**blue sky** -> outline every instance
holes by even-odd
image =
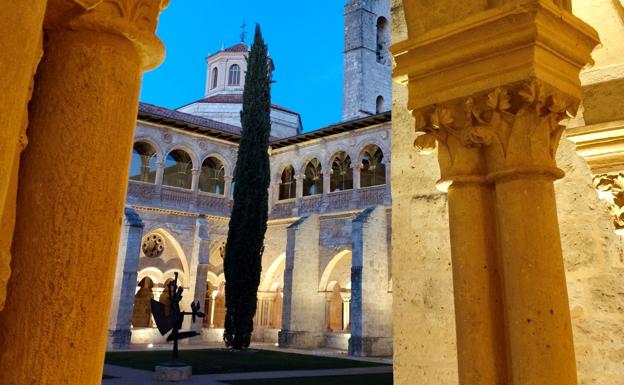
[[[346,0],[289,1],[283,0],[260,1],[256,0],[174,0],[161,17],[158,34],[167,47],[167,58],[160,67],[144,75],[141,100],[168,108],[177,108],[204,96],[206,71],[205,57],[221,48],[236,44],[240,41],[241,23],[247,22],[248,44],[252,42],[255,23],[260,23],[264,37],[276,66],[273,89],[273,102],[299,112],[302,117],[305,132],[338,122],[341,118],[343,66],[342,62],[343,44],[343,8]]]

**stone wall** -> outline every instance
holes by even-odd
[[[393,190],[393,290],[395,385],[431,384],[454,385],[458,383],[451,265],[446,196],[435,189],[435,183],[439,176],[439,169],[435,154],[421,155],[414,151],[413,144],[415,137],[413,121],[407,109],[407,90],[395,82],[393,92],[392,182]],[[624,373],[622,352],[624,348],[623,315],[624,298],[621,242],[615,235],[605,204],[599,200],[592,186],[590,170],[584,160],[574,152],[574,146],[564,139],[558,154],[559,166],[566,171],[567,176],[556,184],[558,209],[573,321],[579,377],[582,384],[618,385]],[[392,11],[393,43],[407,39],[401,0],[393,0]]]

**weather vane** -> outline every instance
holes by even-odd
[[[243,24],[241,26],[241,42],[245,43],[247,33],[246,31],[246,27],[247,25],[244,21]]]

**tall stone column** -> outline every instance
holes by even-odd
[[[351,336],[349,340],[349,354],[355,356],[392,356],[392,318],[387,316],[392,313],[392,297],[389,291],[389,262],[387,242],[388,227],[386,210],[383,205],[366,209],[352,221],[353,251],[352,255],[350,324]]]
[[[163,58],[163,45],[154,35],[162,1],[103,1],[84,14],[76,3],[58,0],[48,2],[46,26],[45,55],[39,67],[32,101],[30,106],[29,145],[22,158],[13,249],[13,275],[8,286],[9,295],[4,312],[0,313],[0,371],[3,383],[11,384],[84,385],[100,385],[115,271],[115,263],[120,234],[142,71],[156,66]],[[25,328],[24,317],[33,321]],[[67,12],[58,10],[71,3]]]
[[[409,39],[392,47],[397,63],[394,79],[408,86],[409,94],[408,107],[414,114],[417,132],[423,133],[415,143],[419,150],[434,149],[437,145],[443,184],[449,186],[449,214],[453,263],[460,384],[577,385],[570,318],[552,182],[564,174],[556,168],[554,157],[562,129],[558,123],[567,111],[574,115],[580,95],[579,70],[591,60],[590,53],[598,41],[596,31],[569,13],[568,2],[539,0],[481,2],[477,1],[456,2],[444,0],[431,4],[417,0],[404,2]],[[490,338],[471,354],[462,347],[484,334]],[[485,45],[481,36],[491,36]]]
[[[279,333],[279,347],[306,348],[316,348],[321,346],[324,339],[325,323],[325,302],[323,294],[319,292],[319,259],[320,223],[318,215],[313,215],[301,219],[290,226],[287,231],[287,245],[284,278],[284,297],[282,315],[282,329]]]
[[[28,102],[31,96],[34,75],[42,53],[42,27],[46,5],[46,0],[38,0],[27,2],[9,2],[3,4],[0,20],[0,82],[4,88],[0,96],[0,156],[0,311],[3,309],[6,295],[6,286],[9,279],[11,256],[10,251],[15,218],[15,205],[20,154],[27,144],[26,129],[28,118]]]
[[[109,322],[108,346],[115,349],[128,348],[131,340],[131,327],[137,283],[137,278],[143,235],[144,225],[139,215],[131,208],[126,207],[117,257],[112,303]]]
[[[209,223],[207,219],[203,218],[197,218],[196,223],[194,241],[189,268],[189,285],[188,292],[185,296],[187,299],[183,305],[187,312],[191,302],[199,302],[201,311],[206,313],[205,304],[206,296],[207,280],[209,268],[210,246]],[[192,324],[190,317],[185,317],[185,328],[197,331],[201,331],[203,323],[199,320]]]

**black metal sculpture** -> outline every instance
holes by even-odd
[[[168,292],[170,304],[170,308],[168,310],[167,305],[151,299],[151,310],[159,332],[164,336],[171,330],[171,334],[166,338],[168,342],[174,341],[172,356],[172,362],[167,364],[178,364],[178,359],[179,355],[178,348],[178,341],[184,339],[200,335],[201,334],[195,331],[180,332],[182,325],[185,316],[192,316],[192,323],[195,323],[197,317],[204,318],[205,314],[199,311],[200,307],[199,301],[191,304],[191,312],[183,312],[180,308],[180,303],[183,297],[182,294],[184,290],[182,287],[178,287],[178,274],[176,271],[174,280],[170,281],[165,288]]]

